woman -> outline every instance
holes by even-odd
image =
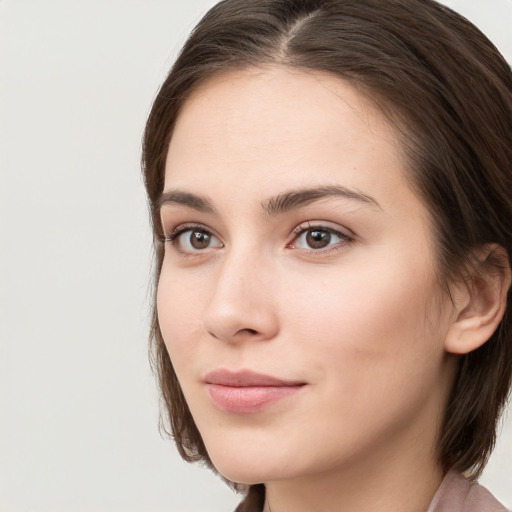
[[[143,164],[155,235],[157,286],[152,334],[154,356],[170,429],[182,456],[189,461],[202,460],[247,495],[238,511],[498,511],[506,510],[484,488],[472,483],[483,469],[494,444],[496,424],[510,388],[512,356],[510,301],[512,238],[512,70],[482,33],[456,13],[430,0],[226,0],[216,5],[196,26],[154,102],[145,132]]]

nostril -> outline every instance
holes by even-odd
[[[243,328],[245,329],[240,329],[235,335],[236,338],[239,334],[243,336],[244,334],[252,336],[258,334],[258,331],[254,329],[248,328]],[[215,339],[220,341],[224,339],[221,335],[219,335],[212,331],[208,331],[209,334]]]
[[[207,332],[215,339],[217,340],[221,340],[220,339],[214,332],[210,331]]]
[[[247,328],[242,328],[234,335],[237,336],[242,336],[242,337],[246,336],[250,336],[251,337],[260,334],[260,333],[257,329]]]
[[[257,341],[271,339],[275,337],[278,331],[278,324],[277,319],[271,308],[267,306],[260,311],[255,312],[252,307],[241,306],[233,307],[229,304],[223,304],[219,302],[211,306],[211,309],[205,312],[202,322],[202,329],[213,339],[225,342],[230,342]]]

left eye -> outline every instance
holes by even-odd
[[[301,231],[297,236],[293,245],[297,248],[311,250],[320,250],[337,244],[341,242],[347,241],[349,237],[337,231],[323,227],[311,227]]]

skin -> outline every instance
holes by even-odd
[[[235,482],[267,484],[267,511],[421,512],[426,510],[443,477],[434,450],[440,421],[454,374],[454,358],[444,346],[458,315],[438,283],[430,220],[426,208],[411,189],[406,178],[408,170],[395,133],[377,110],[348,84],[327,74],[299,71],[277,66],[223,74],[203,84],[186,102],[174,130],[167,158],[164,190],[169,200],[162,206],[161,215],[166,236],[175,240],[167,242],[156,302],[161,330],[182,389],[214,465],[223,476]],[[220,368],[235,370],[248,369],[283,379],[306,383],[299,392],[254,414],[232,414],[213,405],[203,379],[208,372]],[[342,187],[363,197],[327,196],[278,212],[270,212],[269,199],[289,192],[314,187]],[[307,236],[312,225],[331,241],[325,248],[311,248]],[[191,228],[211,236],[199,250],[190,244]],[[208,200],[208,208],[200,208],[175,194],[177,190]]]

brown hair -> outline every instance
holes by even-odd
[[[143,144],[143,171],[151,208],[156,254],[156,281],[162,265],[163,242],[157,201],[163,191],[165,160],[175,121],[184,103],[196,87],[217,73],[274,63],[299,68],[326,71],[343,79],[372,99],[397,129],[410,163],[412,185],[428,209],[433,220],[440,273],[448,280],[460,276],[462,268],[475,249],[489,243],[500,244],[512,261],[512,71],[493,44],[474,26],[461,16],[432,0],[224,0],[212,8],[194,29],[155,99],[147,124]],[[494,445],[497,420],[507,399],[511,383],[512,355],[512,319],[509,293],[505,316],[492,338],[480,348],[460,357],[457,374],[439,437],[438,456],[444,470],[472,471],[474,478],[481,472]],[[212,465],[178,383],[159,328],[155,307],[151,335],[153,359],[163,398],[166,431],[173,436],[183,458],[189,461],[201,460]]]

